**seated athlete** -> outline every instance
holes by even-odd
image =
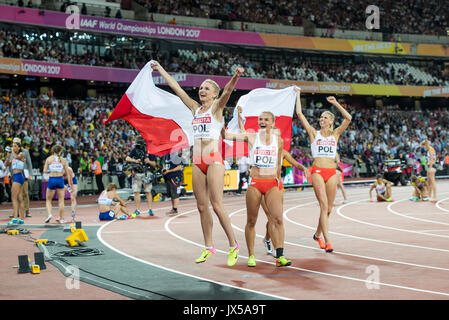
[[[408,200],[414,201],[418,201],[420,200],[424,201],[428,201],[429,199],[429,195],[427,182],[425,178],[423,177],[418,177],[412,174],[411,179],[411,184],[414,188],[414,191],[412,196],[413,197]]]
[[[100,195],[98,199],[99,211],[99,221],[110,220],[114,220],[120,211],[125,214],[116,219],[125,220],[123,219],[135,218],[137,214],[130,214],[126,209],[126,203],[118,196],[117,191],[117,187],[114,183],[110,183],[104,191]],[[114,199],[117,199],[117,202],[114,202]]]
[[[369,191],[370,199],[371,203],[372,202],[374,201],[372,197],[372,190],[375,189],[376,191],[377,197],[377,201],[381,202],[382,201],[392,202],[393,201],[391,197],[392,196],[392,192],[391,187],[393,183],[387,180],[383,179],[383,177],[381,174],[377,174],[376,179],[376,180],[372,185]]]

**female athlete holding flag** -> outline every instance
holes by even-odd
[[[159,72],[173,91],[191,111],[194,117],[192,122],[194,138],[192,184],[200,216],[205,245],[201,255],[195,262],[200,263],[205,261],[216,252],[212,237],[213,219],[209,209],[209,200],[227,236],[229,243],[228,266],[233,266],[237,261],[240,247],[236,240],[229,217],[224,208],[222,201],[223,197],[224,175],[225,170],[222,156],[219,151],[219,140],[224,123],[223,111],[238,80],[244,71],[244,68],[237,68],[232,78],[225,86],[221,95],[219,86],[215,81],[208,79],[203,82],[199,89],[199,103],[193,99],[186,93],[172,76],[166,72],[162,66],[156,61],[150,61],[152,69]]]
[[[291,265],[291,261],[285,258],[284,253],[284,243],[285,233],[282,214],[283,210],[283,198],[282,189],[280,181],[281,161],[283,153],[283,140],[280,135],[280,131],[274,128],[275,120],[275,115],[268,111],[264,111],[259,115],[258,122],[259,131],[255,133],[246,133],[234,134],[227,131],[224,134],[225,139],[239,141],[247,141],[250,151],[250,161],[252,166],[250,174],[250,182],[246,194],[247,216],[247,222],[245,228],[245,236],[247,244],[249,257],[248,266],[253,267],[256,265],[254,247],[256,233],[255,228],[259,209],[263,196],[265,199],[268,210],[266,213],[270,222],[268,226],[270,234],[276,247],[276,266],[281,267]]]

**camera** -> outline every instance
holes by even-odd
[[[135,147],[136,149],[146,151],[144,150],[145,148],[145,142],[142,138],[138,138],[136,142]]]
[[[10,146],[6,146],[8,147],[5,147],[5,151],[10,152],[12,151],[10,150],[12,150]]]
[[[141,164],[131,163],[126,163],[123,168],[124,171],[132,171],[136,173],[142,173],[144,172],[144,168]]]

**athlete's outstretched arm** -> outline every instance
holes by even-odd
[[[302,112],[302,107],[300,97],[300,88],[296,87],[294,89],[296,93],[296,113],[298,117],[309,136],[310,141],[314,140],[316,134],[316,130],[311,126]]]
[[[187,94],[173,77],[159,64],[159,62],[153,60],[150,62],[153,70],[158,71],[161,75],[167,82],[168,85],[190,110],[191,110],[193,114],[199,106],[199,103],[193,99]]]
[[[237,106],[238,110],[238,120],[239,128],[242,133],[245,133],[246,131],[244,125],[242,113],[242,108],[241,106]]]
[[[335,97],[331,96],[327,97],[327,101],[336,107],[344,117],[344,120],[340,126],[333,131],[337,134],[337,138],[347,129],[352,119],[352,116],[346,111],[344,107],[341,106],[338,102]]]
[[[243,141],[248,142],[248,133],[245,132],[236,134],[237,133],[232,133],[228,131],[223,128],[222,133],[223,140],[224,139],[232,141]]]
[[[216,109],[214,110],[213,111],[214,115],[216,113],[222,114],[223,110],[228,102],[230,96],[233,91],[238,80],[243,73],[244,69],[240,67],[236,68],[235,72],[232,78],[231,79],[225,86],[222,94],[218,100],[216,105]]]
[[[307,168],[298,162],[292,157],[290,153],[285,150],[283,150],[283,156],[287,162],[288,162],[300,170],[304,172],[307,178],[309,178],[308,176],[308,172]]]

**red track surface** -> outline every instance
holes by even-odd
[[[411,187],[393,187],[393,197],[396,201],[392,203],[369,203],[367,186],[347,187],[349,203],[335,207],[330,218],[330,230],[334,253],[327,253],[320,249],[312,238],[318,219],[319,208],[312,190],[285,193],[284,210],[284,222],[286,231],[285,254],[292,262],[292,267],[276,268],[273,257],[266,255],[262,240],[264,235],[266,218],[261,210],[257,227],[256,251],[257,267],[247,268],[247,250],[243,231],[246,221],[245,196],[225,196],[225,207],[230,216],[238,240],[241,246],[239,262],[233,267],[226,267],[228,242],[218,220],[214,219],[214,239],[217,253],[202,264],[195,264],[194,260],[200,255],[203,239],[195,199],[181,200],[180,213],[177,217],[169,217],[164,214],[170,209],[170,202],[154,203],[155,217],[148,217],[146,213],[136,219],[109,223],[99,223],[95,206],[79,208],[77,216],[85,225],[103,224],[99,235],[105,244],[126,256],[184,274],[287,299],[449,299],[449,181],[438,181],[438,203],[408,201],[412,191]],[[21,299],[29,295],[29,279],[41,279],[44,275],[18,275],[14,269],[4,273],[4,267],[0,273],[0,283],[21,283],[19,290],[10,284],[0,297],[4,299]],[[2,244],[1,255],[20,243],[29,244],[28,242],[3,235],[8,240]],[[27,219],[26,223],[42,223],[46,216],[43,209],[34,209],[32,218]],[[108,291],[96,289],[96,299],[110,299]],[[62,288],[60,292],[65,292],[63,299],[77,299],[73,292]],[[54,268],[50,272],[64,284],[65,278]],[[93,203],[92,197],[79,201]],[[40,299],[53,299],[52,295],[44,296]],[[14,265],[19,253],[14,252]],[[55,285],[45,282],[53,290]],[[339,190],[336,201],[341,201]],[[134,205],[130,205],[130,210],[134,210]],[[141,206],[146,209],[146,202]]]

